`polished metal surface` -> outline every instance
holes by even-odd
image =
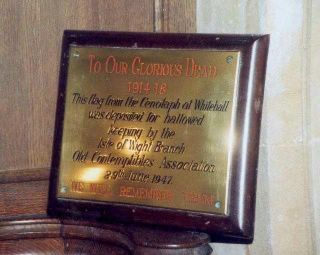
[[[235,105],[237,100],[238,78],[240,53],[236,51],[217,50],[147,49],[76,46],[70,46],[61,156],[59,169],[58,198],[152,206],[221,214],[228,214],[229,163],[233,147]]]

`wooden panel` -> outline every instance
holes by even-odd
[[[0,184],[3,183],[10,183],[21,182],[32,181],[43,180],[47,180],[49,179],[50,171],[49,167],[45,168],[26,169],[10,170],[4,170],[0,171]]]
[[[133,254],[128,251],[115,245],[101,243],[96,241],[94,242],[85,240],[73,239],[68,239],[66,240],[65,241],[65,254],[75,255],[77,254],[90,255],[88,254],[101,255],[128,255]]]
[[[104,244],[98,244],[94,247],[88,241],[84,251],[82,240],[53,238],[58,233],[63,231],[57,231],[57,222],[50,223],[48,229],[42,229],[48,235],[43,235],[37,229],[32,235],[32,224],[25,219],[46,217],[48,185],[48,170],[50,165],[57,92],[58,71],[60,58],[60,49],[63,30],[68,29],[97,30],[138,31],[191,32],[195,31],[195,1],[191,0],[182,1],[156,0],[105,0],[23,1],[1,0],[0,5],[0,29],[2,33],[0,39],[0,214],[0,221],[15,219],[21,219],[26,226],[14,226],[13,239],[21,232],[28,239],[12,240],[5,240],[1,234],[0,254],[89,254],[108,249]],[[119,251],[114,254],[127,253],[114,246]],[[5,225],[0,227],[7,233]]]
[[[62,31],[68,29],[147,31],[184,32],[195,32],[195,0],[179,1],[155,0],[155,2],[146,0],[127,0],[111,1],[94,0],[64,1],[17,1],[5,0],[0,2],[0,30],[4,32],[0,40],[0,95],[0,121],[1,125],[0,132],[0,170],[10,170],[48,167],[50,164],[53,134],[59,60]]]
[[[115,1],[91,0],[71,1],[17,1],[5,0],[0,2],[0,30],[3,34],[0,38],[0,96],[0,121],[1,125],[0,132],[0,170],[49,167],[50,162],[53,133],[57,86],[59,59],[62,34],[64,29],[113,30],[153,31],[153,14],[154,10],[153,1],[144,0],[134,1],[119,0]]]
[[[153,231],[149,228],[118,224],[106,224],[94,222],[84,221],[63,220],[62,222],[56,219],[35,219],[33,220],[27,220],[5,221],[0,222],[0,254],[65,254],[97,254],[101,254],[127,255],[131,254],[140,255],[184,255],[188,254],[201,255],[206,255],[210,254],[212,250],[208,244],[208,236],[205,234],[201,234],[193,232],[180,232],[159,230]]]
[[[15,254],[53,254],[53,250],[55,255],[65,254],[64,253],[64,245],[63,240],[59,239],[49,238],[44,238],[42,239],[30,239],[14,240],[10,240],[1,242],[0,249],[0,254],[4,254],[8,255]]]
[[[32,181],[34,182],[12,183],[4,184],[0,184],[0,220],[11,217],[19,217],[24,216],[28,217],[30,216],[34,216],[38,217],[42,215],[46,215],[47,206],[48,188],[48,181]]]
[[[155,32],[196,32],[196,0],[155,0]]]
[[[85,240],[70,239],[66,240],[49,238],[44,238],[42,239],[31,239],[13,240],[5,241],[1,242],[0,249],[0,254],[12,255],[23,254],[44,255],[42,254],[62,255],[66,254],[71,255],[76,255],[80,254],[85,255],[93,254],[98,255],[102,255],[106,254],[111,255],[129,255],[129,252],[119,247]]]
[[[177,31],[182,32],[195,30],[195,1],[166,1],[158,0],[154,1],[142,0],[100,1],[96,0],[84,1],[15,1],[5,0],[0,2],[0,30],[4,32],[0,40],[0,124],[0,183],[44,180],[48,178],[48,168],[50,164],[55,113],[60,47],[63,29],[73,29],[151,31],[160,27],[160,31]],[[6,216],[21,212],[34,214],[45,212],[45,205],[31,208],[28,200],[20,200],[27,194],[35,194],[34,198],[38,198],[40,193],[37,193],[39,186],[28,183],[24,184],[0,185],[1,204],[8,207],[2,207],[0,214]],[[160,19],[160,23],[153,19],[154,12]],[[44,203],[44,197],[37,202]]]

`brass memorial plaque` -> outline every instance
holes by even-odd
[[[148,48],[142,49],[118,47],[71,45],[69,52],[63,132],[60,160],[57,197],[62,198],[113,203],[141,205],[220,214],[224,215],[228,214],[228,197],[230,166],[229,158],[232,145],[234,109],[237,98],[239,60],[240,52],[233,50],[187,49],[166,49]]]
[[[172,230],[176,228],[204,232],[210,235],[211,241],[224,242],[249,243],[253,242],[256,183],[258,164],[260,129],[269,39],[269,35],[182,34],[167,33],[149,33],[66,30],[63,34],[56,115],[47,214],[56,218],[90,221],[127,226],[134,231],[136,224],[148,228],[149,223]]]

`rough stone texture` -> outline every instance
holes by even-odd
[[[251,0],[232,0],[218,1],[202,0],[197,2],[197,31],[209,33],[248,33],[271,34],[262,126],[259,166],[256,218],[256,231],[254,244],[248,245],[212,244],[217,255],[309,255],[320,254],[320,239],[319,235],[320,223],[320,176],[319,172],[320,160],[320,124],[319,120],[320,106],[320,74],[319,70],[320,42],[320,2],[316,0]]]
[[[312,201],[314,221],[312,234],[314,238],[314,245],[315,249],[314,254],[320,254],[320,236],[319,232],[320,226],[320,154],[320,123],[319,119],[320,115],[320,105],[319,101],[320,95],[320,71],[319,73],[320,62],[320,1],[314,0],[309,2],[309,9],[307,23],[308,21],[308,36],[306,39],[306,53],[308,59],[306,63],[308,65],[306,70],[309,76],[308,78],[306,98],[307,116],[307,125],[306,129],[307,131],[308,145],[307,150],[309,158],[309,164],[311,184],[312,189],[310,193]]]

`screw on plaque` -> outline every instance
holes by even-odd
[[[61,186],[60,192],[62,193],[66,193],[67,191],[67,187],[63,186],[62,188]]]
[[[232,63],[233,59],[233,56],[229,56],[226,58],[226,62],[229,64]]]
[[[219,201],[218,200],[215,204],[215,206],[217,209],[221,208],[221,202]]]
[[[77,57],[77,59],[80,55],[81,54],[77,51],[76,50],[73,54],[73,57]]]

